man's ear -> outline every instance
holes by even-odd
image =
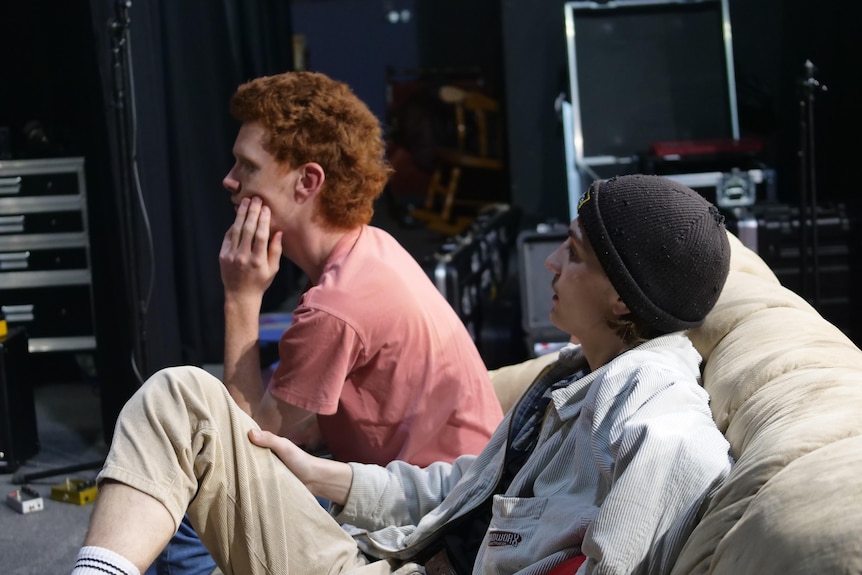
[[[298,170],[299,176],[295,184],[296,199],[299,204],[312,199],[322,188],[325,178],[325,173],[322,166],[314,162],[310,162],[302,165]]]
[[[629,314],[630,310],[623,300],[617,294],[614,301],[612,304],[612,310],[613,314],[619,317]]]

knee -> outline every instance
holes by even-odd
[[[199,367],[192,365],[179,365],[160,369],[150,376],[144,383],[144,386],[153,381],[166,381],[191,379],[210,380],[220,381],[214,375]]]
[[[156,372],[147,379],[137,393],[146,398],[164,398],[177,402],[187,403],[191,400],[198,399],[208,403],[214,400],[221,400],[226,396],[227,392],[222,382],[210,373],[198,367],[188,365],[164,368]]]
[[[230,402],[228,393],[221,381],[204,370],[193,366],[179,366],[161,369],[148,378],[124,406],[119,415],[117,425],[133,431],[136,426],[148,426],[156,428],[170,427],[178,422],[184,422],[187,429],[189,419],[204,420],[210,419],[213,413],[223,411]]]

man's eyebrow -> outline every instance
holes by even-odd
[[[254,165],[255,163],[251,158],[240,149],[236,149],[238,150],[233,150],[233,154],[236,159],[241,162]]]
[[[580,246],[581,244],[581,240],[582,239],[577,236],[572,228],[569,228],[567,233],[570,240],[571,240],[572,244],[576,246]]]
[[[586,250],[584,233],[582,228],[580,229],[581,235],[576,235],[575,231],[571,226],[567,231],[568,236],[571,249],[576,250],[579,254],[583,254]]]

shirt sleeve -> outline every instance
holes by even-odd
[[[424,468],[401,461],[393,461],[385,467],[354,463],[350,463],[353,473],[352,485],[345,506],[331,506],[331,513],[341,522],[345,522],[364,529],[373,530],[391,526],[417,525],[425,516],[434,511],[458,483],[476,459],[476,455],[462,455],[452,463],[436,462]]]
[[[269,392],[278,399],[303,409],[323,415],[330,415],[336,412],[345,382],[353,368],[361,359],[364,347],[359,336],[352,326],[332,314],[312,308],[301,308],[294,312],[291,325],[284,333],[279,342],[279,363],[268,385]]]
[[[587,530],[581,551],[589,558],[582,568],[589,573],[667,573],[708,500],[729,472],[731,462],[727,442],[715,426],[699,387],[693,383],[670,380],[665,388],[643,401],[635,391],[627,398],[635,404],[611,406],[601,425],[610,432],[596,434],[594,447],[612,456],[601,465],[601,472],[610,479],[610,488],[593,523]],[[630,384],[636,389],[639,377],[667,377],[667,374],[639,370]]]

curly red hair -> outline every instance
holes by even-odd
[[[297,167],[309,162],[316,162],[324,168],[326,178],[319,197],[319,213],[327,225],[339,229],[348,229],[370,222],[373,214],[373,203],[382,192],[392,170],[385,158],[385,146],[379,121],[347,85],[316,72],[289,72],[276,75],[261,77],[240,85],[230,101],[230,113],[242,123],[259,123],[266,129],[268,135],[262,146],[284,167]]]

